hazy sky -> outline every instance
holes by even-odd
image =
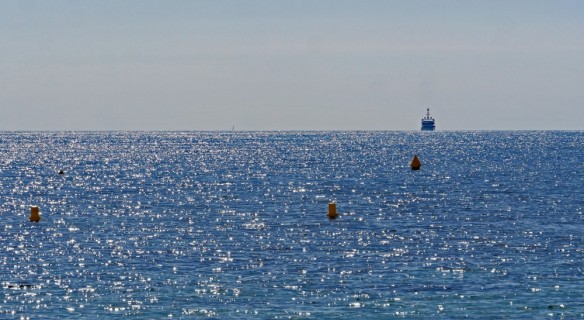
[[[237,130],[417,130],[426,107],[430,107],[440,130],[584,129],[584,0],[426,0],[371,0],[235,0],[183,1],[115,0],[83,1],[21,0],[0,2],[0,130],[230,130],[234,125]]]

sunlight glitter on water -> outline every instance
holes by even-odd
[[[367,318],[423,316],[452,319],[479,315],[514,318],[550,316],[580,317],[584,312],[581,306],[582,234],[582,147],[564,151],[559,145],[583,145],[583,133],[438,133],[434,134],[371,132],[306,133],[119,133],[24,133],[0,135],[0,152],[5,160],[0,167],[3,205],[0,212],[4,221],[0,262],[3,272],[1,313],[8,316],[69,315],[73,318],[89,314],[110,318],[129,316],[161,318],[188,316],[226,318],[335,318],[361,315]],[[39,204],[43,220],[36,225],[27,221],[29,205]],[[412,153],[419,153],[424,168],[415,174],[407,166]],[[329,201],[337,201],[340,217],[331,222],[325,215]],[[64,176],[55,174],[64,167]],[[464,171],[458,166],[470,164]]]

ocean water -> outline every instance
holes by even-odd
[[[472,319],[493,318],[516,319],[570,319],[584,317],[584,132],[507,132],[485,132],[0,132],[0,318],[118,319],[123,318],[180,319],[212,318],[309,319],[350,318],[375,319],[401,318]],[[40,206],[42,220],[38,223],[28,222],[31,204]],[[335,221],[326,218],[328,202],[335,201],[340,215]],[[411,171],[408,164],[415,153],[422,161],[421,171]]]

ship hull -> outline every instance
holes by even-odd
[[[421,130],[424,131],[434,131],[435,129],[435,124],[432,120],[431,123],[429,120],[428,122],[424,121],[422,124]]]

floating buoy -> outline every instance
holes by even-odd
[[[60,170],[58,174],[60,175],[64,175],[64,171],[62,170]]]
[[[411,162],[411,169],[414,170],[419,170],[421,166],[421,163],[417,155],[414,155],[414,156]]]
[[[29,218],[30,221],[33,222],[39,222],[41,218],[39,212],[39,207],[37,206],[31,206],[31,214]]]
[[[338,215],[338,214],[336,210],[336,204],[331,202],[328,206],[328,211],[327,216],[331,219],[335,219]]]

